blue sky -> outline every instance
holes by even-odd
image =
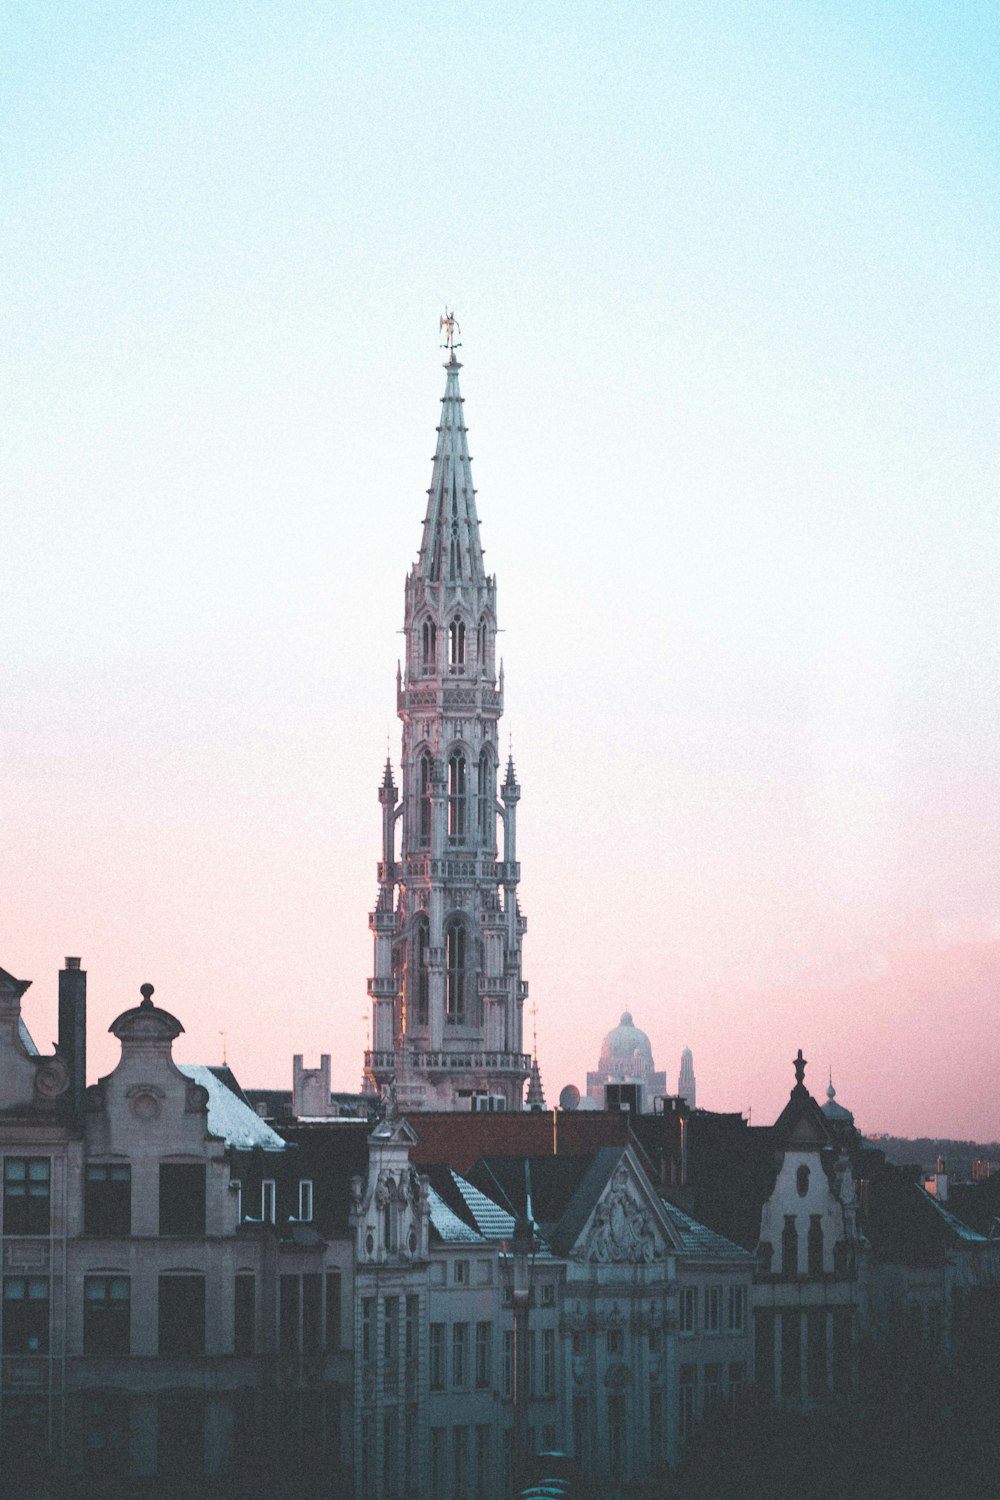
[[[351,1087],[359,1070],[379,819],[374,790],[392,721],[403,577],[416,549],[441,385],[436,319],[446,300],[463,324],[464,383],[488,563],[499,576],[508,709],[521,781],[526,953],[548,1092],[594,1065],[601,1036],[628,1003],[670,1074],[691,1044],[705,1103],[777,1113],[794,1049],[833,1061],[841,1095],[877,1126],[992,1131],[990,1024],[974,998],[933,1061],[919,1044],[920,1003],[899,995],[896,1035],[914,1036],[898,1098],[882,1099],[866,985],[894,969],[893,953],[995,945],[1000,937],[996,517],[998,38],[996,5],[593,5],[37,4],[6,6],[1,118],[4,603],[0,624],[10,876],[0,909],[4,967],[33,979],[39,1016],[64,951],[90,963],[94,1012],[110,1021],[147,978],[187,1025],[192,1060],[208,1061],[222,1029],[245,1076],[283,1083],[294,1051],[333,1050]],[[971,1042],[984,1076],[954,1097]]]

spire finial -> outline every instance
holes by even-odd
[[[153,1008],[152,996],[155,991],[153,985],[147,982],[140,986],[140,994],[144,997],[140,1005],[144,1008]]]
[[[439,331],[443,331],[445,336],[441,347],[447,349],[453,363],[455,360],[455,350],[461,347],[460,343],[456,341],[460,333],[460,327],[454,315],[446,306],[444,314],[439,318]]]
[[[804,1086],[804,1074],[807,1062],[803,1055],[801,1047],[800,1046],[794,1064],[797,1086]]]

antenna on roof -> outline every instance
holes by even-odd
[[[218,1034],[222,1037],[222,1047],[223,1057],[222,1055],[223,1066],[227,1066],[227,1032],[224,1030],[220,1030]]]

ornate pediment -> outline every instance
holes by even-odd
[[[606,1188],[594,1209],[588,1226],[574,1253],[576,1259],[597,1264],[651,1264],[664,1258],[671,1246],[660,1215],[653,1201],[623,1159],[615,1169]]]

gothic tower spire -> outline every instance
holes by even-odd
[[[523,1050],[522,1014],[528,986],[521,980],[521,942],[526,925],[517,900],[516,817],[519,790],[511,761],[503,787],[498,789],[498,724],[503,708],[503,677],[496,672],[496,579],[485,572],[454,338],[458,327],[449,313],[445,389],[419,555],[406,580],[404,607],[405,667],[397,682],[397,710],[402,723],[402,794],[399,798],[388,765],[378,794],[384,814],[378,901],[370,917],[375,949],[374,974],[368,985],[374,1008],[374,1038],[365,1069],[378,1087],[394,1084],[401,1108],[520,1109],[531,1060]],[[497,825],[502,829],[502,858],[498,852]]]

